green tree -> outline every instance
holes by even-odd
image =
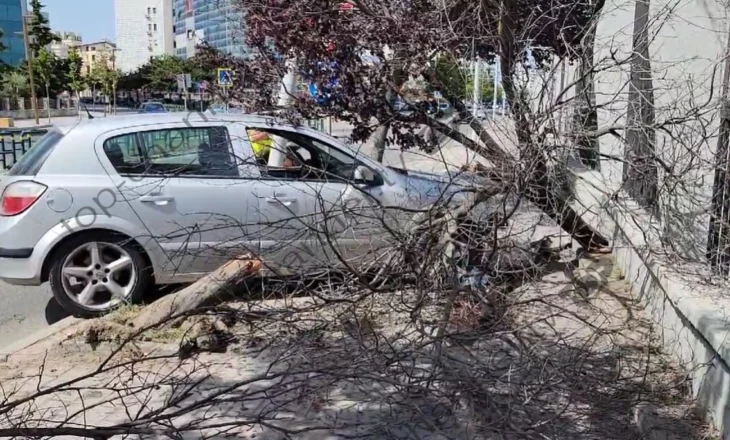
[[[86,88],[86,83],[82,75],[83,60],[76,47],[72,48],[66,61],[67,71],[67,84],[74,93],[78,106],[80,92]]]
[[[186,62],[179,58],[168,55],[164,55],[150,59],[149,68],[146,74],[146,78],[149,88],[156,91],[176,91],[176,75],[186,73]]]
[[[49,123],[51,118],[50,111],[50,107],[51,85],[55,75],[56,75],[56,68],[59,66],[55,55],[50,52],[45,48],[41,48],[35,58],[33,63],[35,71],[42,84],[45,91],[45,96],[49,103],[48,112]]]
[[[30,89],[27,76],[26,74],[19,70],[15,70],[8,73],[3,79],[2,86],[3,94],[8,97],[15,98],[25,97]]]
[[[462,67],[458,60],[452,57],[447,54],[443,54],[435,60],[435,71],[438,79],[442,86],[446,90],[441,90],[442,93],[457,97],[463,100],[467,98],[467,85],[470,76],[468,70]]]
[[[112,69],[109,65],[108,58],[105,56],[101,56],[92,68],[88,79],[95,89],[97,86],[105,96],[109,98],[109,102],[112,102],[116,92],[119,81],[122,76],[121,71],[117,69]]]
[[[42,13],[45,6],[38,0],[31,0],[30,5],[31,10],[29,24],[29,33],[31,37],[30,46],[31,50],[36,57],[40,54],[40,50],[55,41],[60,41],[60,38],[51,31],[48,21],[43,15]]]

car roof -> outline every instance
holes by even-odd
[[[74,124],[53,126],[64,134],[68,133],[71,129],[83,131],[85,135],[96,137],[110,131],[126,128],[152,126],[186,121],[191,123],[200,122],[226,122],[292,126],[286,120],[267,115],[236,113],[213,114],[196,112],[177,111],[162,113],[152,113],[142,116],[138,113],[108,116],[103,118],[83,119]],[[315,131],[303,124],[300,128],[306,131]]]

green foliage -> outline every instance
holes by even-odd
[[[176,75],[186,73],[185,61],[176,57],[168,55],[163,55],[154,58],[149,61],[150,66],[146,76],[148,83],[148,87],[154,90],[163,91],[172,91],[176,90]]]
[[[59,58],[45,48],[41,48],[32,63],[34,75],[39,80],[35,91],[43,96],[54,97],[68,89],[68,61]]]
[[[435,70],[438,82],[444,90],[441,90],[448,95],[456,97],[464,101],[469,101],[473,100],[474,81],[474,73],[473,68],[463,66],[458,61],[447,55],[442,55],[437,58],[435,62]],[[481,87],[480,100],[491,102],[494,96],[494,83],[493,76],[489,75],[485,68],[481,71],[480,89]],[[497,96],[499,100],[504,95],[500,85]]]
[[[467,87],[474,87],[468,85],[470,75],[467,69],[463,68],[456,59],[446,54],[438,57],[435,61],[435,71],[438,79],[443,88],[442,92],[448,95],[455,96],[463,100],[467,95]]]
[[[127,90],[138,89],[145,89],[153,91],[177,91],[177,85],[176,76],[180,74],[191,74],[191,81],[211,81],[215,78],[217,65],[211,65],[199,57],[193,57],[189,59],[181,59],[167,54],[154,58],[133,72],[123,75],[119,79],[119,88]]]
[[[102,93],[110,97],[114,94],[121,76],[121,73],[118,69],[116,70],[109,67],[107,58],[102,55],[92,68],[88,80],[91,86],[95,86],[101,89]]]
[[[71,90],[77,93],[83,91],[86,87],[86,82],[82,75],[82,71],[83,61],[80,54],[76,48],[72,48],[66,61],[67,69],[66,75],[67,77],[67,83]]]
[[[10,71],[3,77],[2,86],[2,94],[7,97],[16,98],[28,96],[30,88],[28,79],[26,74],[19,70]]]
[[[54,41],[60,41],[60,38],[51,31],[48,21],[42,14],[43,10],[46,7],[38,0],[31,0],[30,7],[29,33],[31,37],[30,48],[34,55],[38,56],[41,50]]]

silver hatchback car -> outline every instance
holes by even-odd
[[[262,257],[268,269],[288,273],[332,267],[339,261],[377,261],[377,243],[388,243],[388,231],[401,215],[382,215],[391,208],[423,208],[447,197],[455,204],[470,194],[444,176],[413,173],[386,167],[323,133],[266,116],[181,114],[168,114],[128,115],[82,121],[71,127],[55,127],[42,138],[0,180],[0,279],[11,284],[36,285],[49,281],[54,295],[62,306],[76,316],[89,317],[104,314],[123,303],[141,301],[148,287],[158,284],[193,282],[234,256],[250,253]],[[341,252],[332,252],[324,243],[337,247]]]

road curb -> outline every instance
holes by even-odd
[[[9,357],[54,335],[84,320],[72,317],[67,317],[41,330],[6,347],[0,349],[0,362],[7,362]]]

